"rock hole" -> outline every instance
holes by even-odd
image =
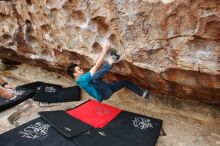
[[[105,22],[105,18],[101,16],[98,16],[92,19],[92,23],[94,23],[97,27],[98,30],[97,30],[100,35],[103,36],[109,31],[109,27]]]
[[[95,53],[99,53],[103,50],[102,49],[101,45],[97,42],[95,42],[94,44],[93,42],[92,48],[93,48],[92,52]]]
[[[80,1],[78,0],[67,0],[65,4],[64,5],[64,6],[68,6],[72,8],[76,8],[80,5]]]
[[[30,21],[28,20],[26,20],[25,23],[27,27],[26,31],[28,35],[31,34],[33,34],[35,31]]]
[[[8,35],[9,34],[5,34],[1,37],[6,40],[12,39],[12,36]]]
[[[220,40],[220,21],[215,20],[210,22],[209,22],[205,25],[208,27],[206,27],[204,32],[205,32],[204,36],[205,38],[209,38],[213,40]]]
[[[20,62],[13,60],[5,59],[1,59],[2,66],[4,70],[12,70],[17,69],[17,66],[21,64]]]
[[[41,26],[41,29],[46,32],[47,30],[48,32],[49,25],[45,24]]]
[[[76,20],[77,20],[81,23],[85,23],[86,22],[86,18],[83,12],[79,11],[76,11],[72,12],[72,13],[71,17]]]
[[[3,23],[8,21],[10,19],[7,19],[11,17],[2,13],[0,13],[0,21],[1,19],[0,23]]]
[[[52,54],[51,51],[52,50],[46,49],[42,49],[41,52],[42,55],[47,55],[48,56]]]
[[[26,1],[28,5],[32,5],[32,1],[30,0],[26,0]]]
[[[36,38],[33,36],[29,36],[28,39],[30,44],[32,48],[39,48],[39,43],[37,39],[38,38]]]
[[[14,46],[15,45],[14,42],[9,42],[7,45],[10,47]]]
[[[123,42],[120,40],[119,39],[116,35],[117,34],[111,34],[108,39],[111,44],[111,47],[116,50],[117,50],[118,55],[119,54],[123,53],[121,52],[122,50],[120,49],[124,48],[121,46],[123,46]]]
[[[119,42],[118,41],[117,36],[115,34],[111,34],[108,39],[111,44],[116,47],[118,47]]]
[[[8,16],[2,13],[0,13],[0,17],[5,18],[3,17],[7,17]]]
[[[0,42],[7,43],[11,42],[12,38],[13,37],[8,34],[5,34],[1,36],[0,41]]]

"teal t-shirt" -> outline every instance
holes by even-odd
[[[101,101],[102,99],[101,100],[101,95],[99,94],[98,93],[94,86],[92,81],[92,77],[90,72],[88,72],[82,75],[76,80],[76,84],[81,88],[85,90],[90,96],[94,97],[97,101]]]

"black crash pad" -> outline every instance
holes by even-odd
[[[39,89],[36,93],[33,99],[36,101],[46,102],[53,103],[54,99],[55,99],[55,95],[56,97],[60,91],[61,91],[62,87],[61,85],[52,84],[48,83],[42,83],[42,85],[37,89]]]
[[[80,99],[80,88],[77,86],[75,86],[64,88],[60,85],[47,83],[38,81],[36,82],[35,82],[23,85],[21,87],[35,90],[36,92],[36,93],[33,98],[33,100],[42,102],[53,103],[64,102],[79,101]]]
[[[18,87],[30,89],[36,91],[40,90],[40,87],[46,83],[39,81],[30,83],[22,85],[21,85]]]
[[[72,87],[62,88],[62,89],[55,97],[54,103],[60,102],[64,102],[79,101],[80,99],[81,94],[80,90],[80,87],[78,86],[70,86]]]
[[[60,110],[58,111],[49,111],[39,112],[39,115],[48,123],[61,134],[67,137],[68,138],[72,138],[81,134],[93,128],[93,127],[71,116],[64,111]]]
[[[130,146],[154,146],[156,143],[160,133],[160,131],[162,127],[162,120],[156,119],[151,117],[145,116],[138,114],[125,111],[122,111],[121,113],[106,126],[103,128],[107,131],[111,133],[120,139],[129,142]]]
[[[4,99],[6,98],[0,97],[0,111],[2,111],[6,109],[10,108],[16,105],[17,105],[27,99],[33,97],[33,95],[36,93],[32,90],[19,87],[16,87],[16,96],[8,100]]]
[[[42,119],[40,118],[38,118],[31,121],[16,128],[4,133],[0,135],[0,146],[77,146],[75,142],[73,140],[66,138],[65,137],[61,135]]]

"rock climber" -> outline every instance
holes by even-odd
[[[112,66],[112,64],[116,62],[120,59],[120,55],[117,54],[115,50],[110,47],[111,46],[109,42],[105,42],[102,46],[102,51],[98,59],[93,67],[87,72],[84,71],[80,66],[76,64],[70,64],[67,70],[68,75],[69,75],[75,79],[76,83],[80,88],[84,90],[91,96],[101,103],[102,100],[106,100],[113,96],[111,95],[124,87],[125,87],[132,91],[138,95],[143,97],[144,99],[148,99],[149,97],[150,90],[143,90],[138,87],[138,86],[127,80],[122,80],[111,83],[106,83],[108,82],[103,81],[103,77],[111,70]],[[106,56],[106,61],[105,59]]]

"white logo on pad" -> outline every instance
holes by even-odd
[[[153,128],[153,126],[150,120],[151,119],[148,119],[140,117],[135,117],[135,119],[133,121],[133,126],[144,130],[144,129]]]
[[[26,138],[31,139],[35,139],[44,135],[47,135],[49,127],[50,127],[50,125],[41,123],[42,122],[38,122],[33,125],[29,125],[28,127],[24,128],[24,130],[19,132],[19,134],[22,134],[22,136],[20,136]]]

